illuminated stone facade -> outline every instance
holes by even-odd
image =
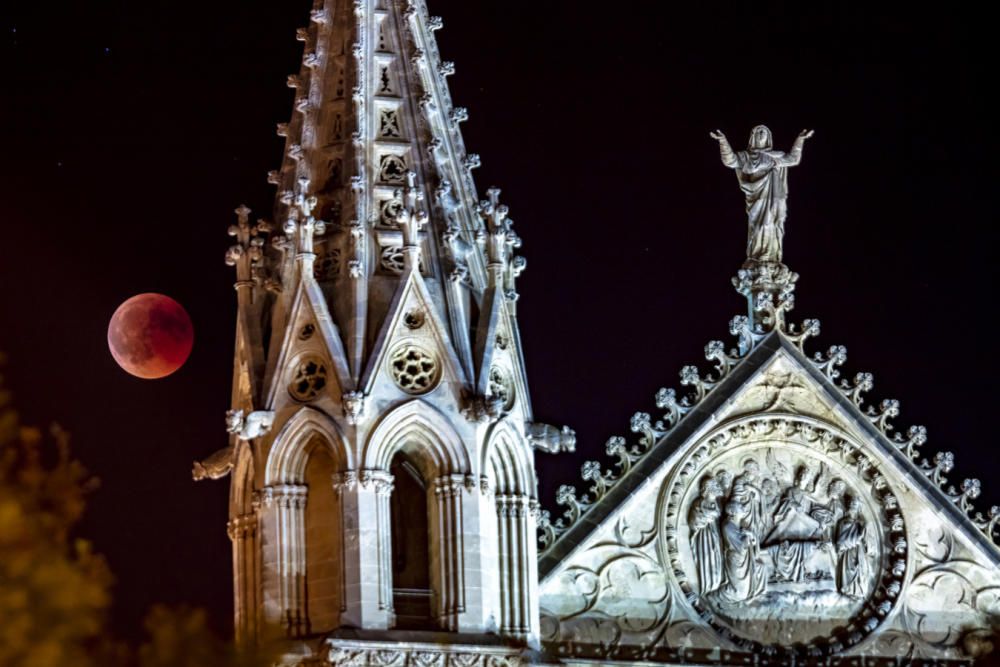
[[[471,176],[480,158],[465,152],[459,127],[468,112],[451,104],[446,81],[455,65],[440,59],[432,33],[443,24],[417,0],[317,0],[305,29],[302,69],[287,80],[296,93],[292,118],[277,129],[287,139],[282,166],[268,177],[278,189],[273,216],[252,222],[247,208],[238,208],[227,262],[236,268],[239,305],[229,446],[194,466],[195,479],[232,476],[229,533],[232,537],[237,641],[279,647],[287,664],[472,666],[538,664],[729,663],[898,656],[964,659],[984,652],[1000,609],[996,509],[987,518],[970,510],[979,482],[947,486],[950,454],[923,459],[924,429],[893,430],[897,402],[866,403],[870,374],[841,378],[847,351],[837,346],[816,355],[805,352],[819,322],[788,323],[797,276],[780,262],[787,188],[756,208],[761,188],[783,184],[783,168],[799,163],[806,132],[788,155],[770,150],[770,132],[756,131],[747,152],[735,152],[718,132],[724,164],[738,170],[750,217],[748,260],[733,282],[750,307],[729,325],[734,344],[706,345],[710,374],[688,365],[680,373],[685,392],[663,389],[655,397],[661,416],[635,413],[631,437],[607,441],[615,469],[584,463],[585,493],[564,486],[556,499],[566,513],[553,522],[536,497],[535,451],[556,454],[574,449],[573,430],[533,420],[516,317],[520,241],[495,188],[481,202]]]

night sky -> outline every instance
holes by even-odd
[[[996,73],[984,19],[951,2],[924,13],[829,5],[807,10],[748,3],[702,10],[665,2],[602,3],[597,11],[580,2],[428,0],[446,26],[437,34],[443,59],[456,61],[452,98],[471,112],[463,130],[468,150],[482,155],[477,187],[500,186],[528,258],[518,309],[536,418],[576,428],[576,454],[538,457],[543,502],[553,510],[556,486],[576,480],[583,460],[601,457],[607,437],[628,432],[628,418],[637,410],[655,411],[653,395],[660,386],[677,386],[682,365],[703,362],[703,346],[711,339],[730,341],[727,322],[745,306],[729,284],[745,251],[746,221],[735,176],[722,166],[708,131],[720,127],[739,150],[757,122],[771,126],[777,149],[788,150],[800,128],[816,128],[800,166],[791,171],[785,261],[801,275],[792,320],[819,317],[823,330],[812,351],[843,343],[850,351],[845,373],[874,372],[872,399],[899,398],[903,408],[896,427],[924,423],[931,433],[926,451],[953,450],[958,457],[952,480],[978,475],[984,482],[981,510],[997,502],[994,384],[1000,370],[994,343],[997,143],[990,100]],[[80,530],[107,556],[117,577],[114,623],[119,634],[133,637],[152,602],[182,602],[207,607],[221,632],[231,627],[231,555],[226,532],[228,481],[192,483],[191,462],[225,446],[235,317],[234,271],[223,263],[233,209],[242,202],[268,218],[274,193],[264,175],[278,166],[283,145],[273,128],[290,117],[293,93],[284,83],[302,58],[294,28],[306,24],[310,0],[259,3],[242,0],[71,3],[7,2],[0,11],[0,144],[3,154],[0,188],[2,319],[0,347],[10,358],[3,372],[25,422],[57,421],[73,434],[76,455],[102,480]],[[165,380],[143,382],[117,368],[106,348],[107,320],[122,300],[143,291],[163,292],[185,304],[197,335],[187,366]]]

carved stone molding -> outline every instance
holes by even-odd
[[[773,414],[740,419],[708,435],[685,455],[660,493],[660,554],[690,606],[724,639],[747,651],[772,655],[795,654],[812,658],[837,653],[857,644],[882,624],[895,606],[907,572],[908,541],[898,500],[876,460],[854,439],[834,427],[809,418]]]
[[[227,534],[231,540],[236,541],[250,537],[256,534],[258,519],[256,512],[252,512],[234,517],[227,523]]]
[[[458,496],[466,487],[466,476],[462,474],[453,474],[449,475],[442,475],[434,480],[434,491],[436,496],[448,498]]]
[[[351,491],[356,488],[358,481],[358,475],[357,471],[350,470],[339,473],[332,474],[332,483],[333,487],[338,494],[344,491]]]
[[[366,489],[373,488],[378,495],[390,495],[393,489],[393,482],[394,478],[388,471],[366,469],[359,472],[358,478],[361,488]]]
[[[299,509],[304,508],[307,500],[308,487],[304,485],[292,484],[279,484],[265,487],[255,492],[253,501],[255,508],[266,508],[277,507]]]
[[[513,518],[523,518],[530,515],[532,508],[532,501],[530,497],[524,494],[496,494],[495,499],[498,515],[502,518],[510,517]]]
[[[526,659],[517,654],[517,649],[502,647],[483,647],[456,645],[452,646],[410,642],[403,645],[393,642],[358,642],[335,639],[327,639],[328,650],[327,659],[330,665],[368,667],[521,667],[530,664]]]

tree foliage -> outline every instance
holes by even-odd
[[[0,667],[94,667],[162,667],[258,665],[268,662],[237,654],[230,643],[211,634],[203,610],[154,606],[144,623],[150,638],[136,650],[112,639],[106,616],[111,604],[113,578],[107,563],[87,540],[73,536],[73,529],[85,510],[87,494],[97,488],[97,482],[71,454],[68,435],[56,425],[46,433],[20,424],[0,375]]]

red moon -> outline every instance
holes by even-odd
[[[112,316],[108,329],[108,343],[111,354],[121,368],[134,376],[145,379],[155,379],[167,376],[179,369],[189,356],[193,343],[193,327],[187,312],[180,304],[165,295],[154,293],[144,293],[132,297],[120,305]]]

